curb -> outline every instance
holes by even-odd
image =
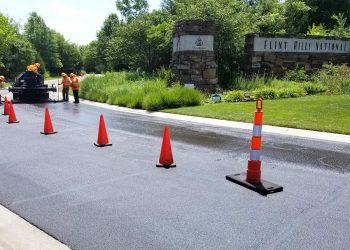
[[[70,250],[69,247],[61,243],[44,232],[39,229],[4,207],[0,205],[0,249],[32,250]]]
[[[151,112],[149,111],[132,109],[108,104],[95,102],[81,99],[81,103],[93,106],[121,112],[159,118],[176,120],[208,125],[220,127],[224,127],[247,130],[251,131],[254,124],[250,123],[239,122],[209,118],[198,117],[185,115],[173,114],[161,112]],[[264,132],[281,135],[298,137],[310,139],[322,140],[334,142],[346,143],[350,143],[350,135],[339,134],[333,133],[299,129],[266,125],[263,126]]]

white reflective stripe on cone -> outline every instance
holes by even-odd
[[[250,160],[260,160],[261,152],[261,150],[251,150],[250,153]]]
[[[262,132],[262,125],[254,125],[253,128],[253,136],[261,136]]]

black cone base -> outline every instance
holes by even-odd
[[[7,114],[3,114],[1,115],[8,116],[8,114]]]
[[[169,165],[165,165],[161,164],[159,161],[156,163],[156,167],[158,167],[171,168],[176,167],[176,163],[175,162]]]
[[[44,132],[39,132],[42,134],[47,135],[59,133],[56,131],[53,132],[46,133]]]
[[[226,176],[226,179],[240,185],[252,190],[262,195],[266,195],[269,194],[283,191],[283,187],[268,181],[263,180],[262,179],[260,183],[250,183],[246,181],[246,173],[241,173],[239,174],[235,174]]]
[[[11,122],[6,122],[9,124],[15,123],[19,123],[19,121],[15,121]]]
[[[112,146],[112,144],[100,144],[94,143],[95,146],[99,147]]]

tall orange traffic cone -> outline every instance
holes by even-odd
[[[100,116],[100,120],[99,127],[97,143],[94,143],[95,146],[100,147],[108,146],[112,146],[113,145],[109,143],[107,132],[105,125],[104,118],[102,114]]]
[[[48,135],[57,133],[57,131],[54,131],[50,115],[48,108],[47,106],[45,109],[45,114],[44,127],[44,131],[39,133],[43,134]]]
[[[12,102],[11,100],[9,103],[9,118],[7,123],[19,123],[19,121],[17,121],[17,120],[14,109]]]
[[[164,168],[176,167],[176,165],[174,161],[173,162],[173,158],[171,146],[169,131],[167,126],[165,126],[164,129],[162,145],[160,155],[159,161],[156,164],[157,167],[166,167]]]
[[[262,137],[263,113],[262,111],[263,107],[263,101],[260,97],[256,101],[256,110],[254,118],[253,134],[250,147],[251,149],[250,154],[250,158],[248,162],[247,172],[238,174],[230,175],[226,176],[226,179],[233,182],[264,195],[277,192],[283,191],[283,187],[278,185],[261,179],[261,162],[260,157],[261,155]]]
[[[3,115],[8,115],[9,113],[9,106],[8,101],[6,96],[5,95],[4,106],[4,110]]]

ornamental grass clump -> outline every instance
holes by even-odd
[[[232,90],[234,91],[230,91],[224,94],[223,98],[224,102],[237,102],[241,101],[244,97],[244,94],[245,92],[241,90]]]
[[[202,94],[197,90],[185,88],[179,85],[175,85],[174,87],[167,87],[166,81],[153,76],[148,76],[144,74],[131,72],[113,72],[100,76],[92,75],[85,78],[82,83],[81,93],[81,97],[87,99],[100,102],[132,108],[151,110],[158,110],[166,108],[173,108],[185,106],[191,106],[198,105],[202,102],[203,98]]]

